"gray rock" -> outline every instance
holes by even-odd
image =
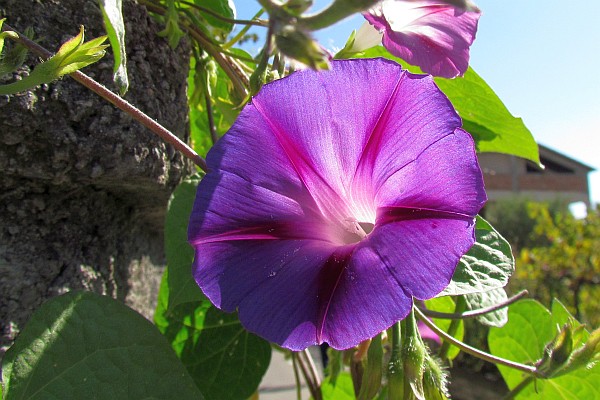
[[[89,290],[120,299],[147,317],[152,316],[161,275],[165,264],[162,229],[167,201],[172,190],[190,170],[190,166],[181,155],[145,128],[70,78],[65,78],[25,93],[0,97],[0,355],[10,345],[33,311],[50,297],[75,289]],[[162,29],[146,12],[144,8],[131,2],[124,2],[124,13],[127,23],[128,66],[130,89],[125,98],[183,139],[188,140],[186,85],[190,49],[183,42],[175,52],[155,33]],[[20,31],[31,25],[42,45],[53,52],[84,25],[87,39],[104,35],[104,30],[97,0],[65,0],[43,1],[0,0],[0,17],[6,16],[8,24]],[[112,79],[112,59],[108,56],[98,64],[86,67],[84,71],[116,92]],[[38,62],[32,55],[14,77],[2,78],[0,82],[26,75]]]

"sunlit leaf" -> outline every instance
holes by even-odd
[[[352,379],[349,373],[343,372],[337,376],[335,382],[331,381],[331,379],[326,379],[323,383],[321,387],[323,398],[323,400],[353,400],[356,398],[354,393],[354,389]]]
[[[227,19],[234,19],[236,15],[235,3],[231,0],[194,0],[194,3],[215,13]],[[233,24],[206,12],[201,12],[203,18],[205,18],[208,23],[214,27],[228,33],[233,29]]]
[[[566,316],[564,307],[557,306],[552,308],[558,313],[554,316],[539,303],[533,300],[523,300],[510,306],[508,314],[509,322],[502,328],[491,328],[488,337],[488,344],[493,355],[518,362],[532,365],[542,357],[545,346],[552,341],[558,332],[558,327],[556,322],[564,320]],[[515,398],[519,400],[529,399],[562,400],[596,399],[600,397],[600,388],[597,383],[600,382],[600,364],[588,369],[582,368],[561,376],[550,379],[540,379],[529,385]],[[525,378],[522,372],[503,366],[498,367],[505,381],[510,389],[515,387]]]

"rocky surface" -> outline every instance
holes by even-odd
[[[33,311],[48,298],[73,289],[89,290],[120,299],[150,318],[154,307],[157,289],[165,263],[162,232],[164,214],[170,193],[190,168],[182,156],[128,116],[68,77],[31,91],[11,96],[0,96],[0,355],[10,344]],[[130,89],[125,98],[186,141],[188,133],[187,123],[186,80],[188,66],[188,50],[184,42],[175,52],[156,33],[162,29],[141,6],[125,1],[124,14],[126,19],[128,64]],[[94,0],[57,0],[40,2],[31,0],[0,0],[0,18],[6,17],[8,24],[20,31],[32,26],[41,45],[54,52],[61,43],[78,33],[79,25],[85,25],[87,39],[104,34],[98,2]],[[111,56],[83,71],[113,90]],[[31,56],[17,74],[0,78],[0,84],[25,76],[38,62]]]

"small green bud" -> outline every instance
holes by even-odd
[[[447,385],[447,374],[440,364],[435,358],[428,356],[425,361],[425,366],[423,376],[423,391],[426,400],[448,400],[449,396]]]
[[[576,348],[572,353],[568,360],[565,364],[564,367],[554,373],[554,377],[566,374],[581,368],[590,368],[598,362],[600,361],[600,328],[599,328],[592,332],[585,343],[581,346]]]
[[[306,33],[292,25],[284,25],[275,36],[275,42],[280,52],[290,59],[295,60],[316,70],[329,69],[330,55],[316,42]]]
[[[559,370],[560,370],[567,361],[571,354],[573,349],[573,339],[571,329],[571,325],[565,324],[560,330],[553,340],[545,346],[542,358],[537,362],[537,370],[543,377],[551,377]]]
[[[404,399],[414,399],[425,400],[423,385],[424,364],[428,354],[428,350],[421,338],[414,315],[414,310],[402,322],[403,331],[402,334],[402,356],[404,371]]]

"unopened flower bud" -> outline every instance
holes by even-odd
[[[316,42],[306,33],[291,25],[285,25],[276,35],[275,42],[281,53],[290,58],[308,66],[316,70],[329,69],[330,55]]]
[[[420,399],[425,399],[423,388],[423,377],[425,361],[428,355],[428,350],[421,338],[413,312],[411,312],[404,321],[404,327],[402,339],[402,356],[404,371],[405,398],[406,396],[408,387],[410,387],[409,398]]]
[[[423,376],[423,391],[426,400],[448,400],[449,396],[447,386],[447,375],[446,373],[437,360],[430,356],[426,357]]]
[[[562,369],[569,359],[573,351],[573,328],[570,324],[565,324],[553,340],[546,345],[542,359],[537,362],[537,372],[541,373],[543,377],[552,377]]]

